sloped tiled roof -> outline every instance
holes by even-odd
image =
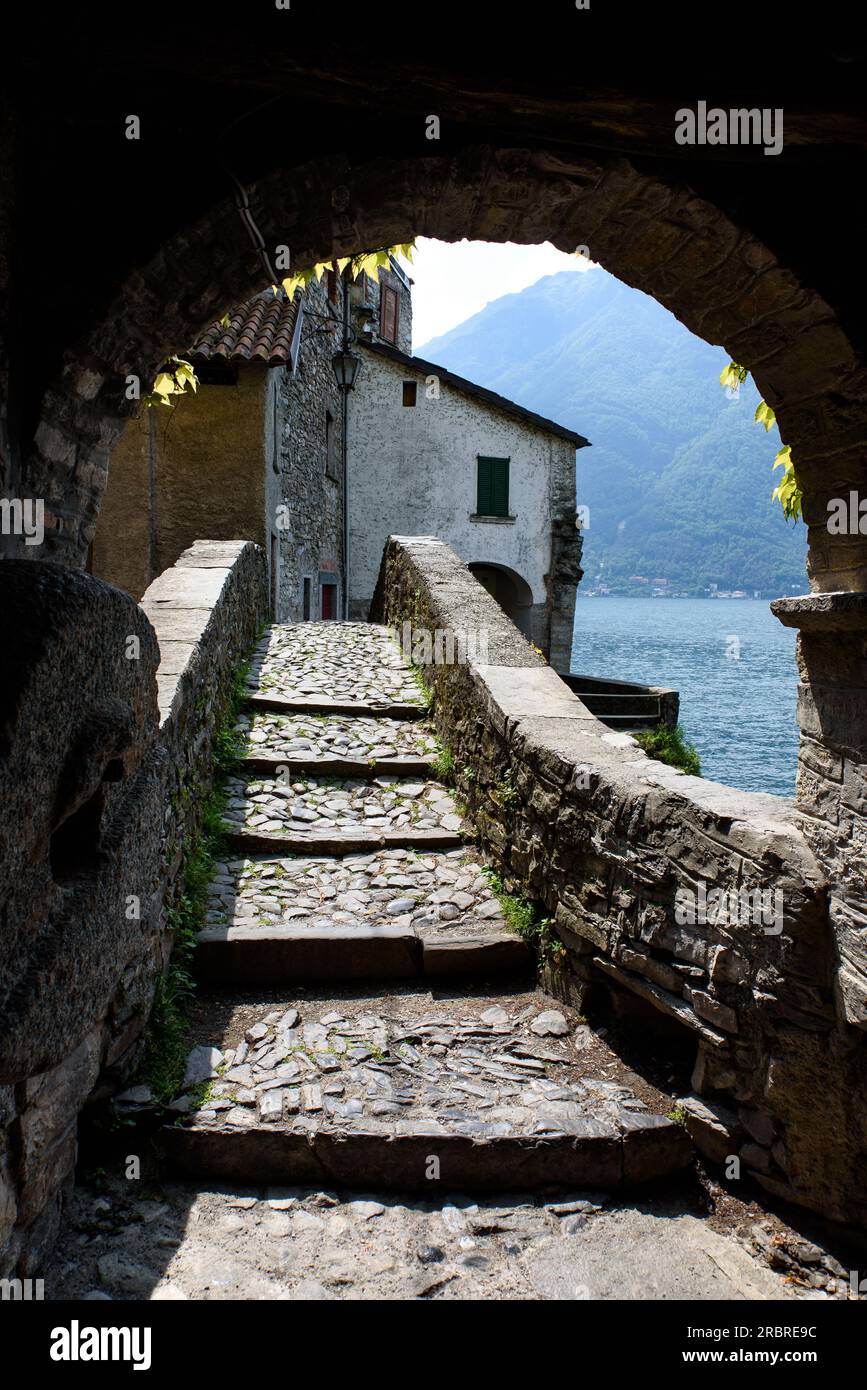
[[[271,368],[291,363],[291,351],[300,309],[300,298],[288,299],[281,295],[276,297],[270,288],[239,307],[229,315],[229,326],[223,326],[219,321],[211,325],[182,356],[195,364],[223,362],[236,363],[260,361]]]

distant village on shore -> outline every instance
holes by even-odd
[[[689,589],[677,586],[665,578],[633,575],[624,580],[601,581],[597,579],[588,585],[581,584],[578,589],[578,597],[628,597],[664,599],[685,598],[732,599],[772,599],[789,595],[774,591],[751,588],[723,589],[714,582],[702,588]]]

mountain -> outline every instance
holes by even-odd
[[[590,509],[584,549],[585,589],[604,583],[614,591],[638,592],[630,577],[664,578],[678,591],[698,594],[714,583],[722,590],[744,589],[770,597],[805,591],[806,527],[787,523],[770,494],[777,478],[771,467],[780,443],[776,427],[767,433],[752,420],[759,396],[750,380],[731,401],[718,383],[729,354],[697,338],[652,298],[619,282],[600,268],[548,276],[520,293],[503,296],[454,329],[416,349],[418,354],[583,434],[593,444],[577,454],[577,501]]]

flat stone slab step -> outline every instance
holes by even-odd
[[[313,713],[293,715],[262,709],[257,706],[237,720],[236,731],[244,740],[246,758],[274,758],[284,762],[336,759],[362,764],[366,767],[394,762],[402,769],[413,762],[425,767],[438,751],[437,741],[429,729],[415,718],[361,717]],[[418,712],[415,707],[407,707],[414,717]]]
[[[402,777],[426,780],[431,774],[431,760],[408,757],[381,758],[368,761],[343,757],[310,757],[294,754],[287,757],[266,753],[252,753],[242,759],[242,768],[247,773],[258,773],[268,778],[278,777],[282,768],[294,775],[317,777],[340,777],[372,780],[380,776]]]
[[[531,971],[535,959],[523,939],[505,930],[493,931],[475,923],[476,931],[450,933],[428,938],[408,927],[217,927],[205,929],[198,934],[195,967],[197,978],[213,983],[241,985],[312,981],[373,979],[381,980],[423,977],[464,976],[486,979],[494,975]]]
[[[428,1191],[433,1187],[512,1190],[556,1183],[612,1188],[652,1180],[688,1164],[693,1149],[683,1128],[654,1112],[628,1088],[586,1072],[573,1017],[541,1000],[507,995],[493,1005],[464,997],[433,1001],[429,995],[410,994],[333,1001],[290,1000],[236,1010],[219,1048],[199,1045],[187,1064],[190,1090],[174,1104],[187,1121],[160,1131],[164,1155],[184,1171],[235,1181],[328,1183]],[[211,1076],[201,1107],[195,1110],[194,1090]]]
[[[393,831],[362,830],[358,832],[284,833],[253,830],[229,831],[225,837],[230,848],[239,853],[269,855],[281,853],[301,854],[308,853],[338,856],[355,852],[367,852],[386,847],[414,847],[420,851],[451,849],[464,843],[460,833],[442,830],[425,830],[409,828]]]
[[[372,624],[327,622],[272,627],[257,648],[251,665],[249,684],[260,696],[279,697],[281,705],[286,701],[308,704],[324,701],[328,708],[343,707],[390,706],[422,708],[425,702],[416,679],[389,629]]]
[[[380,717],[392,720],[418,720],[426,711],[426,705],[408,703],[344,700],[321,697],[298,698],[288,694],[265,692],[250,690],[246,696],[247,704],[252,709],[289,714],[364,717]]]
[[[289,769],[285,775],[272,778],[229,778],[224,820],[229,833],[248,837],[262,833],[299,839],[350,836],[375,844],[380,835],[413,832],[460,833],[463,822],[452,797],[439,783],[382,776],[368,779],[306,777]]]

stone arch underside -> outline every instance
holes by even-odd
[[[808,571],[814,591],[867,590],[867,537],[830,536],[825,526],[827,498],[867,486],[863,449],[867,420],[867,373],[829,305],[796,278],[754,235],[686,187],[641,173],[623,157],[601,163],[556,153],[478,146],[454,156],[352,163],[343,157],[274,171],[248,189],[252,213],[267,246],[289,245],[296,266],[418,235],[532,243],[548,240],[567,252],[586,244],[591,256],[619,279],[654,296],[696,334],[725,348],[752,372],[797,460],[809,537]],[[49,535],[43,555],[82,565],[94,530],[111,450],[135,404],[125,400],[126,377],[140,376],[144,388],[167,353],[182,350],[199,330],[263,285],[262,264],[251,251],[232,199],[225,199],[194,225],[173,232],[151,263],[133,270],[106,313],[68,354],[62,376],[47,391],[33,449],[25,467],[21,494],[45,497]]]
[[[507,566],[494,562],[482,560],[468,562],[468,568],[496,600],[507,615],[526,636],[533,636],[532,626],[533,595],[529,584],[518,572]]]

